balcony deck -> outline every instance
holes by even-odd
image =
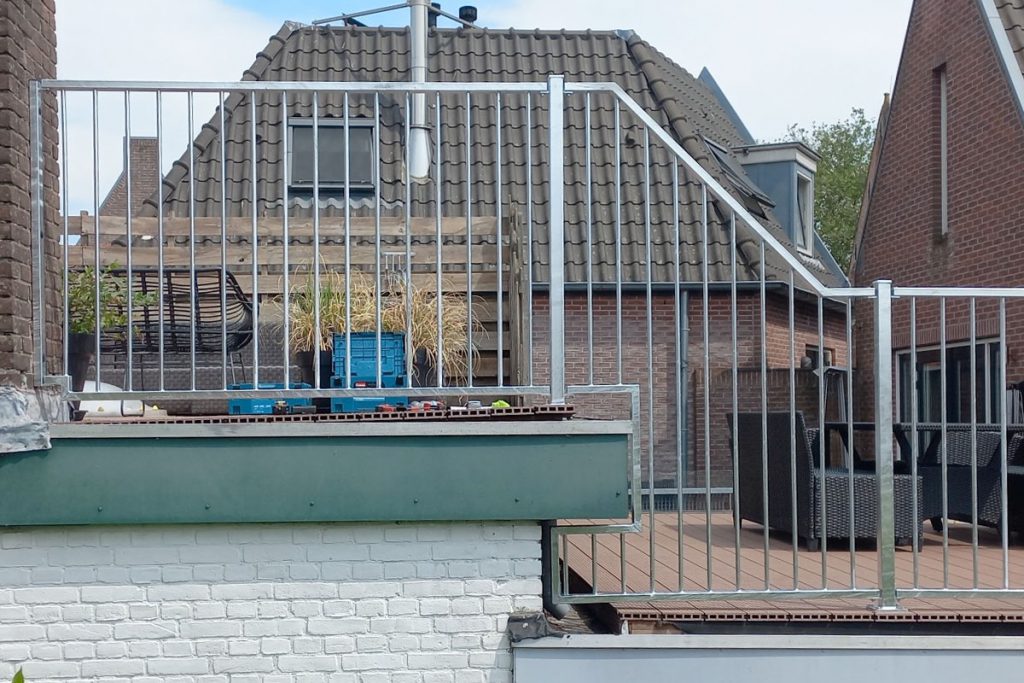
[[[635,625],[669,621],[768,621],[835,622],[891,620],[917,622],[1024,622],[1024,602],[1009,599],[936,597],[902,599],[900,612],[880,612],[872,609],[865,598],[792,599],[781,597],[777,600],[669,600],[613,602],[618,617]],[[707,550],[704,512],[684,513],[683,532],[684,590],[708,591],[707,568],[711,562],[713,590],[734,590],[736,571],[735,537],[731,511],[711,513],[711,553]],[[780,591],[793,590],[795,573],[799,589],[822,589],[822,554],[799,547],[795,572],[789,535],[772,532],[768,540],[769,589]],[[826,554],[828,589],[871,588],[878,587],[878,558],[873,544],[858,544],[854,552],[855,581],[851,575],[851,556],[848,541],[831,541]],[[655,513],[655,592],[678,592],[678,517],[676,512]],[[765,590],[765,559],[762,527],[745,521],[740,536],[740,588],[759,592]],[[948,589],[970,589],[973,585],[974,564],[970,526],[953,522],[949,528],[948,559]],[[650,593],[650,516],[644,515],[644,531],[626,535],[626,591],[633,593]],[[977,559],[978,588],[995,590],[1003,586],[1003,551],[997,529],[980,528]],[[943,589],[943,538],[926,523],[918,560],[918,588]],[[597,535],[597,589],[602,592],[620,592],[620,545],[616,534]],[[589,587],[592,570],[591,536],[569,535],[569,569]],[[914,553],[910,547],[896,547],[896,586],[907,589],[914,585]],[[1024,584],[1024,547],[1009,545],[1007,553],[1010,587]],[[586,523],[602,524],[608,521],[592,520]]]

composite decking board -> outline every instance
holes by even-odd
[[[939,596],[902,599],[905,611],[892,615],[871,611],[863,598],[748,600],[741,595],[724,600],[643,600],[642,595],[650,590],[650,515],[643,515],[644,531],[626,535],[626,589],[637,594],[637,601],[611,603],[622,617],[634,619],[851,620],[989,621],[1024,620],[1024,603],[1002,598],[946,598]],[[657,591],[678,591],[678,529],[676,512],[656,513],[654,533]],[[706,591],[707,554],[704,513],[684,513],[684,589],[695,592]],[[729,591],[735,587],[735,539],[730,512],[712,513],[712,588]],[[973,588],[971,528],[954,522],[949,529],[949,587],[956,589]],[[741,589],[764,590],[764,561],[762,528],[748,524],[741,530]],[[979,530],[978,581],[979,588],[1002,588],[1002,548],[997,530]],[[792,549],[787,534],[773,533],[769,535],[770,587],[776,590],[791,590],[793,582]],[[922,533],[923,546],[918,555],[920,588],[942,588],[942,536],[928,528]],[[620,592],[619,535],[609,533],[598,536],[598,587],[601,592]],[[826,554],[829,589],[851,588],[849,542],[834,541]],[[860,543],[854,550],[857,589],[875,589],[878,581],[877,552],[874,546]],[[588,535],[570,535],[568,561],[571,570],[587,583],[591,580],[591,541]],[[821,553],[798,549],[797,578],[801,589],[821,589]],[[913,588],[913,550],[909,547],[896,548],[897,585],[904,589]],[[1009,546],[1010,587],[1024,586],[1024,548]],[[574,524],[606,524],[609,520],[576,520]]]

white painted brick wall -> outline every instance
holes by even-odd
[[[541,610],[540,526],[534,524],[435,523],[431,524],[287,525],[49,528],[0,531],[0,680],[8,680],[20,666],[30,683],[87,679],[111,683],[357,683],[470,683],[511,681],[511,656],[505,632],[508,616],[518,610]]]

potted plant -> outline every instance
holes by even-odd
[[[381,332],[410,332],[405,344],[417,364],[416,374],[423,386],[434,382],[426,380],[440,361],[447,377],[463,376],[467,369],[468,309],[464,295],[442,294],[442,312],[440,327],[442,349],[439,359],[437,345],[438,337],[437,300],[435,291],[413,287],[409,292],[403,283],[392,283],[388,292],[382,295],[380,305]],[[322,388],[330,385],[333,333],[344,333],[350,323],[352,333],[375,331],[377,323],[377,303],[375,283],[372,278],[361,272],[351,272],[347,296],[350,306],[346,316],[346,289],[343,274],[325,271],[320,277],[319,358]],[[289,342],[301,370],[304,383],[313,384],[313,347],[317,344],[314,281],[311,273],[289,294]],[[412,319],[407,329],[406,296],[411,298]]]
[[[71,391],[78,392],[83,391],[88,369],[94,358],[96,347],[97,289],[99,301],[98,311],[101,331],[122,339],[128,332],[128,283],[126,274],[117,273],[118,267],[116,263],[112,263],[98,272],[91,266],[68,273],[68,305],[69,335],[67,340],[68,348],[68,367],[66,371],[71,377]],[[156,303],[156,294],[134,291],[132,297],[133,306],[140,307]]]

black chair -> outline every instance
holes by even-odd
[[[191,353],[193,335],[196,353],[235,353],[246,347],[253,339],[253,319],[252,306],[232,273],[216,268],[197,269],[193,272],[185,268],[164,268],[162,281],[163,341],[165,353]],[[157,270],[132,270],[132,294],[154,294],[155,302],[149,305],[133,305],[132,311],[134,335],[132,342],[132,352],[157,353],[160,341],[161,278]],[[127,353],[127,338],[123,330],[104,330],[100,341],[102,353]],[[113,277],[124,278],[128,272],[124,270],[109,271]],[[226,327],[226,349],[221,340]],[[225,295],[222,303],[222,287]]]
[[[791,414],[787,412],[767,413],[767,438],[768,516],[764,516],[764,485],[762,419],[761,413],[741,413],[738,417],[738,444],[739,490],[734,494],[740,520],[751,521],[785,533],[792,533],[794,528],[792,486],[793,476],[796,483],[796,533],[810,551],[818,549],[822,538],[849,539],[852,530],[854,538],[877,539],[879,515],[878,480],[874,472],[854,471],[851,475],[846,469],[826,468],[822,473],[810,444],[813,434],[808,434],[802,412],[795,413],[797,441],[792,445]],[[914,515],[913,494],[915,484],[921,497],[921,477],[900,474],[894,475],[895,533],[897,544],[911,545],[915,527],[919,531],[923,515]],[[728,417],[731,436],[733,419],[731,413]],[[851,480],[853,490],[852,501],[850,494]]]
[[[1002,520],[1002,493],[1001,440],[1000,433],[988,430],[976,431],[973,443],[970,429],[958,424],[945,433],[946,492],[945,511],[943,506],[942,443],[938,438],[919,461],[918,468],[924,483],[924,513],[936,531],[942,531],[944,511],[946,519],[971,523],[974,518],[974,500],[972,493],[976,481],[977,491],[977,523],[984,526],[999,527]],[[1010,466],[1022,464],[1024,437],[1018,432],[1008,442],[1007,461]],[[976,476],[972,476],[972,452],[976,452]],[[1012,474],[1007,478],[1016,479]]]

